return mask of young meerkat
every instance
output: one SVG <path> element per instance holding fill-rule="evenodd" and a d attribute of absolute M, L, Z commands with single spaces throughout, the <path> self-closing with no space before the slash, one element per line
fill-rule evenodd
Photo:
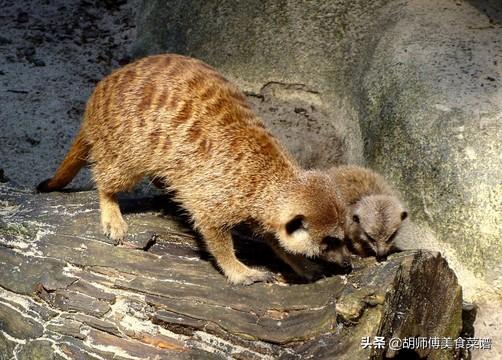
<path fill-rule="evenodd" d="M 315 257 L 327 247 L 331 239 L 343 236 L 345 212 L 333 181 L 325 172 L 302 170 L 273 136 L 266 130 L 262 121 L 253 114 L 242 92 L 211 67 L 199 60 L 174 54 L 167 54 L 143 58 L 113 72 L 98 83 L 87 103 L 82 126 L 69 152 L 53 177 L 41 183 L 38 188 L 42 193 L 60 189 L 69 183 L 83 165 L 90 163 L 99 195 L 102 228 L 105 234 L 119 243 L 126 237 L 127 225 L 122 217 L 117 200 L 117 193 L 129 190 L 145 176 L 156 179 L 174 192 L 174 197 L 190 214 L 194 226 L 200 233 L 219 267 L 232 284 L 245 284 L 271 280 L 271 273 L 249 267 L 239 261 L 235 255 L 230 229 L 239 223 L 251 220 L 257 223 L 262 231 L 273 233 L 282 247 L 291 253 Z"/>
<path fill-rule="evenodd" d="M 349 242 L 348 246 L 354 253 L 363 257 L 372 256 L 382 259 L 397 249 L 393 243 L 402 223 L 408 216 L 408 212 L 396 193 L 381 175 L 369 169 L 357 166 L 342 165 L 329 169 L 328 173 L 336 183 L 337 190 L 341 195 L 347 208 L 347 215 L 345 233 Z"/>

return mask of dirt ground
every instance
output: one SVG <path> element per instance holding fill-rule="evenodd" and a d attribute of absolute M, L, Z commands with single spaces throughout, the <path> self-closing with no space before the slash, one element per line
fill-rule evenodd
<path fill-rule="evenodd" d="M 130 53 L 135 35 L 134 21 L 138 0 L 121 1 L 77 0 L 1 0 L 0 6 L 0 181 L 7 178 L 16 184 L 31 188 L 52 174 L 68 149 L 78 129 L 86 100 L 97 81 L 113 69 L 130 61 Z M 476 323 L 476 337 L 490 337 L 493 341 L 493 350 L 473 353 L 473 359 L 502 359 L 502 317 L 499 304 L 481 304 Z M 85 170 L 74 180 L 73 187 L 92 187 L 89 171 Z"/>
<path fill-rule="evenodd" d="M 0 165 L 6 177 L 15 183 L 31 187 L 51 175 L 66 153 L 79 126 L 86 101 L 95 84 L 107 73 L 130 60 L 128 56 L 135 35 L 134 18 L 136 1 L 61 0 L 47 0 L 23 1 L 3 0 L 1 4 L 0 23 L 0 106 Z M 76 180 L 77 186 L 91 187 L 89 172 L 84 170 Z"/>

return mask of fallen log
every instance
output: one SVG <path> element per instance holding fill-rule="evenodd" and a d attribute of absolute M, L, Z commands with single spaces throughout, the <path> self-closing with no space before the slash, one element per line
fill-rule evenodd
<path fill-rule="evenodd" d="M 389 349 L 390 338 L 458 338 L 462 328 L 462 294 L 455 275 L 440 254 L 417 250 L 393 254 L 387 261 L 378 263 L 373 258 L 356 261 L 350 274 L 329 276 L 313 283 L 302 283 L 273 254 L 263 243 L 242 236 L 238 243 L 238 255 L 244 262 L 259 266 L 267 266 L 279 275 L 277 282 L 243 287 L 231 286 L 215 268 L 197 237 L 165 196 L 127 197 L 120 201 L 135 249 L 117 246 L 100 233 L 97 197 L 94 191 L 40 194 L 0 183 L 0 359 L 9 359 L 15 353 L 18 359 L 306 359 L 369 359 L 403 358 L 454 359 L 460 355 L 454 348 Z M 380 336 L 385 340 L 384 347 L 375 342 Z"/>

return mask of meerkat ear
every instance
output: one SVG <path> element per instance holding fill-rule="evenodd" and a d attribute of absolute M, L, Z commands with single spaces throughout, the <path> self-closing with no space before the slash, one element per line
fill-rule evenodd
<path fill-rule="evenodd" d="M 290 235 L 294 233 L 296 231 L 301 229 L 306 230 L 308 229 L 306 221 L 305 216 L 301 215 L 297 215 L 287 222 L 285 227 L 286 229 L 287 234 Z"/>
<path fill-rule="evenodd" d="M 403 211 L 402 213 L 401 211 L 401 220 L 403 221 L 408 217 L 408 213 L 407 211 Z"/>
<path fill-rule="evenodd" d="M 358 224 L 360 223 L 360 219 L 359 215 L 355 214 L 354 214 L 352 218 L 353 221 Z"/>

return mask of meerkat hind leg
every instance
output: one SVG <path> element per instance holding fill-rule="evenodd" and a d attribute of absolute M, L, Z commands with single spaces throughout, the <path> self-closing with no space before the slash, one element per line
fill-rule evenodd
<path fill-rule="evenodd" d="M 99 200 L 101 212 L 101 222 L 104 234 L 113 240 L 118 244 L 120 244 L 124 238 L 128 227 L 122 216 L 117 199 L 115 194 L 108 193 L 102 190 L 99 190 Z"/>
<path fill-rule="evenodd" d="M 210 229 L 201 229 L 200 231 L 207 245 L 210 252 L 214 257 L 218 265 L 222 271 L 227 277 L 232 284 L 249 285 L 256 282 L 268 282 L 274 280 L 274 275 L 273 273 L 253 268 L 247 266 L 237 259 L 233 246 L 233 242 L 230 231 L 223 232 L 221 231 Z"/>

